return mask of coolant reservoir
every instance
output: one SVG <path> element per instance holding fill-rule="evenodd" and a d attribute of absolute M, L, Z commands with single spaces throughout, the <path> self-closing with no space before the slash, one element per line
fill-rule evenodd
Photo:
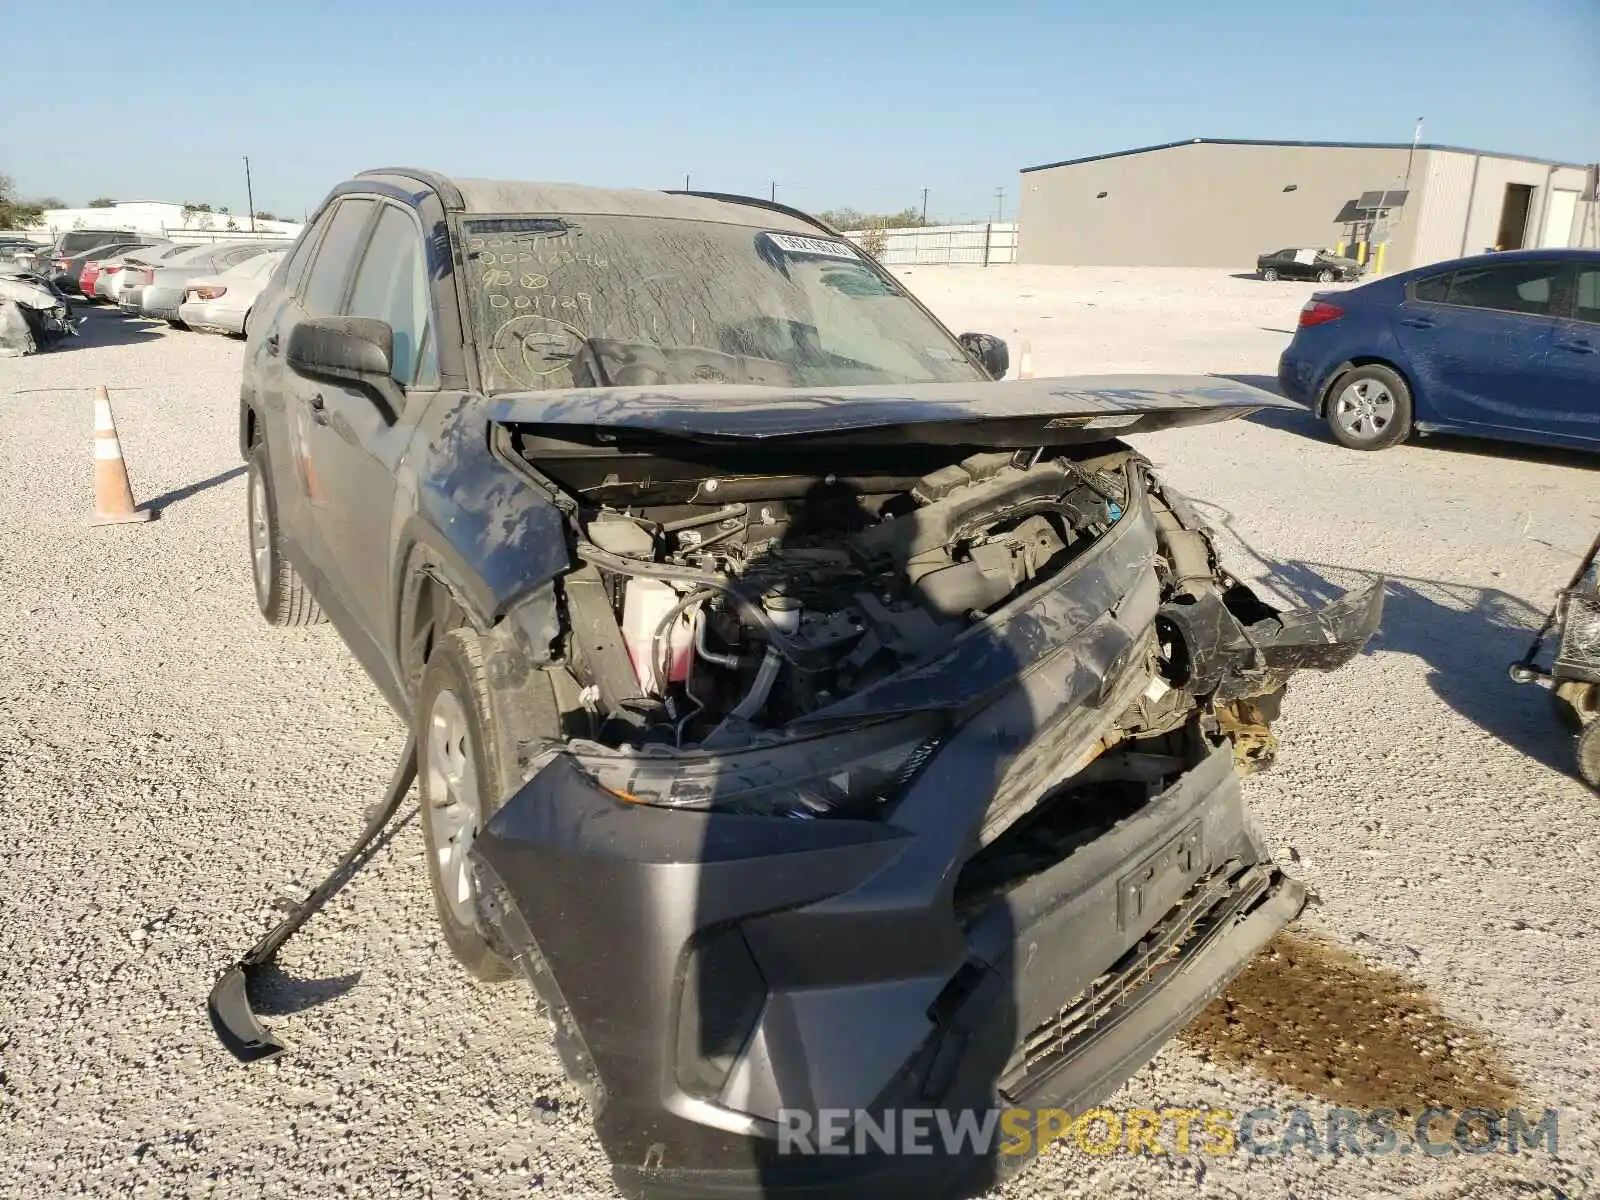
<path fill-rule="evenodd" d="M 666 582 L 634 577 L 626 583 L 621 627 L 625 645 L 640 685 L 648 690 L 654 687 L 655 675 L 651 662 L 652 646 L 658 627 L 681 598 L 679 593 Z M 691 618 L 684 613 L 674 621 L 669 636 L 663 640 L 671 646 L 670 655 L 663 647 L 660 653 L 669 660 L 668 682 L 683 682 L 687 678 L 693 643 Z"/>

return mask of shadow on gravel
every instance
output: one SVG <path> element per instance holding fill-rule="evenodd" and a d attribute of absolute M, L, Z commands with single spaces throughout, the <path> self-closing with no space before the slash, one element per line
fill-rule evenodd
<path fill-rule="evenodd" d="M 51 349 L 50 353 L 59 353 L 70 350 L 118 346 L 153 340 L 159 337 L 164 326 L 143 319 L 127 316 L 118 309 L 102 306 L 89 308 L 80 300 L 74 304 L 74 315 L 82 314 L 84 319 L 77 336 L 64 338 Z"/>
<path fill-rule="evenodd" d="M 1428 684 L 1441 701 L 1494 737 L 1545 766 L 1565 774 L 1572 770 L 1570 739 L 1548 711 L 1548 698 L 1542 690 L 1511 683 L 1506 666 L 1521 656 L 1546 613 L 1507 591 L 1441 580 L 1388 574 L 1382 627 L 1363 654 L 1400 653 L 1420 658 L 1428 668 Z M 1198 506 L 1228 542 L 1253 561 L 1258 578 L 1286 598 L 1325 605 L 1373 573 L 1329 564 L 1278 561 L 1257 551 L 1233 527 L 1230 512 L 1201 501 Z"/>
<path fill-rule="evenodd" d="M 153 498 L 144 505 L 155 516 L 160 516 L 166 507 L 206 490 L 230 481 L 246 473 L 246 466 L 240 465 L 219 473 L 208 478 L 167 492 Z"/>
<path fill-rule="evenodd" d="M 1280 933 L 1181 1035 L 1182 1042 L 1205 1058 L 1254 1072 L 1337 1105 L 1360 1109 L 1391 1108 L 1412 1118 L 1431 1106 L 1502 1111 L 1515 1106 L 1518 1084 L 1485 1036 L 1447 1016 L 1419 983 L 1395 968 L 1373 964 L 1341 946 L 1296 931 Z"/>
<path fill-rule="evenodd" d="M 362 977 L 360 971 L 324 979 L 302 979 L 289 975 L 274 962 L 259 970 L 253 980 L 251 997 L 255 1011 L 262 1016 L 282 1016 L 297 1013 L 337 999 L 352 990 Z"/>

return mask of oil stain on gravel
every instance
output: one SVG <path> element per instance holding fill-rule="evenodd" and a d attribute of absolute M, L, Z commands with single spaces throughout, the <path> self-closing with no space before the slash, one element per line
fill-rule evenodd
<path fill-rule="evenodd" d="M 1338 1105 L 1361 1109 L 1390 1108 L 1412 1116 L 1431 1106 L 1504 1110 L 1514 1106 L 1518 1085 L 1483 1034 L 1446 1016 L 1419 983 L 1394 968 L 1374 965 L 1348 950 L 1321 939 L 1287 931 L 1278 935 L 1228 988 L 1200 1014 L 1182 1034 L 1183 1042 L 1206 1058 L 1245 1068 Z"/>

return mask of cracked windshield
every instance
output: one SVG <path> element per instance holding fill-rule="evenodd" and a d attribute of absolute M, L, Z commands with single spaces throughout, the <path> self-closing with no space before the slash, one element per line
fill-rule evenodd
<path fill-rule="evenodd" d="M 586 216 L 568 220 L 534 217 L 466 221 L 462 230 L 471 304 L 486 392 L 572 388 L 734 383 L 788 387 L 959 382 L 983 378 L 958 345 L 889 278 L 869 265 L 847 241 L 719 223 L 642 217 Z"/>

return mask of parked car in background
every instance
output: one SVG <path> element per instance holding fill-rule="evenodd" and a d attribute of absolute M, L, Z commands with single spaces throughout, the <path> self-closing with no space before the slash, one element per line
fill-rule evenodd
<path fill-rule="evenodd" d="M 1333 254 L 1323 249 L 1313 248 L 1288 248 L 1261 255 L 1257 261 L 1257 273 L 1265 282 L 1279 279 L 1312 280 L 1323 282 L 1349 281 L 1359 278 L 1365 271 L 1365 266 L 1353 259 Z"/>
<path fill-rule="evenodd" d="M 130 229 L 105 229 L 81 228 L 67 231 L 60 235 L 52 247 L 52 257 L 59 259 L 77 257 L 85 251 L 112 244 L 131 244 L 159 240 Z"/>
<path fill-rule="evenodd" d="M 125 284 L 118 305 L 125 311 L 136 311 L 146 317 L 165 320 L 174 325 L 181 325 L 179 313 L 187 284 L 195 278 L 217 274 L 249 259 L 285 245 L 282 240 L 274 241 L 232 242 L 201 246 L 143 269 L 143 290 L 137 294 L 137 304 L 130 302 L 131 281 Z"/>
<path fill-rule="evenodd" d="M 1000 339 L 950 331 L 877 264 L 822 223 L 760 199 L 469 180 L 399 169 L 370 172 L 336 187 L 258 302 L 243 359 L 239 448 L 248 465 L 248 545 L 260 611 L 281 626 L 328 618 L 415 734 L 424 858 L 445 940 L 468 972 L 490 980 L 521 967 L 546 1004 L 565 1067 L 587 1093 L 625 1196 L 934 1196 L 985 1160 L 781 1155 L 771 1131 L 786 1109 L 985 1111 L 995 1102 L 1083 1111 L 1141 1067 L 1302 908 L 1303 888 L 1278 870 L 1248 816 L 1236 777 L 1272 761 L 1271 723 L 1297 670 L 1338 668 L 1359 653 L 1381 617 L 1381 581 L 1318 611 L 1279 612 L 1223 572 L 1202 517 L 1117 435 L 1180 429 L 1277 406 L 1275 396 L 1213 377 L 1134 376 L 1002 382 L 1008 355 Z"/>
<path fill-rule="evenodd" d="M 86 293 L 92 290 L 94 300 L 103 300 L 115 303 L 120 290 L 121 277 L 130 262 L 138 261 L 134 256 L 144 253 L 158 254 L 171 252 L 178 248 L 174 243 L 163 246 L 154 246 L 107 257 L 98 261 L 98 271 L 93 277 L 92 289 L 88 281 L 91 264 L 86 264 L 84 275 L 80 283 Z"/>
<path fill-rule="evenodd" d="M 155 243 L 118 254 L 87 260 L 79 279 L 79 288 L 84 298 L 93 303 L 101 299 L 114 299 L 116 293 L 113 289 L 115 281 L 129 256 L 136 253 L 154 253 L 172 245 L 172 243 Z"/>
<path fill-rule="evenodd" d="M 1503 252 L 1438 263 L 1334 293 L 1315 293 L 1301 311 L 1297 332 L 1279 360 L 1279 379 L 1284 392 L 1326 419 L 1334 438 L 1350 448 L 1373 450 L 1391 446 L 1413 432 L 1441 432 L 1582 449 L 1600 449 L 1600 250 L 1545 249 Z"/>
<path fill-rule="evenodd" d="M 196 278 L 186 285 L 184 299 L 179 309 L 179 322 L 191 329 L 232 334 L 245 332 L 247 318 L 257 297 L 268 285 L 274 271 L 287 254 L 287 249 L 278 249 L 253 257 L 217 275 Z"/>
<path fill-rule="evenodd" d="M 121 307 L 122 297 L 130 290 L 142 293 L 146 284 L 145 271 L 166 260 L 173 259 L 197 248 L 191 243 L 167 243 L 133 250 L 121 257 L 120 270 L 107 282 L 103 266 L 101 278 L 96 281 L 96 294 Z"/>
<path fill-rule="evenodd" d="M 58 288 L 69 295 L 83 296 L 80 281 L 85 266 L 88 262 L 101 260 L 149 245 L 151 241 L 134 239 L 118 243 L 104 244 L 88 248 L 74 255 L 58 257 L 53 260 L 52 280 Z"/>

